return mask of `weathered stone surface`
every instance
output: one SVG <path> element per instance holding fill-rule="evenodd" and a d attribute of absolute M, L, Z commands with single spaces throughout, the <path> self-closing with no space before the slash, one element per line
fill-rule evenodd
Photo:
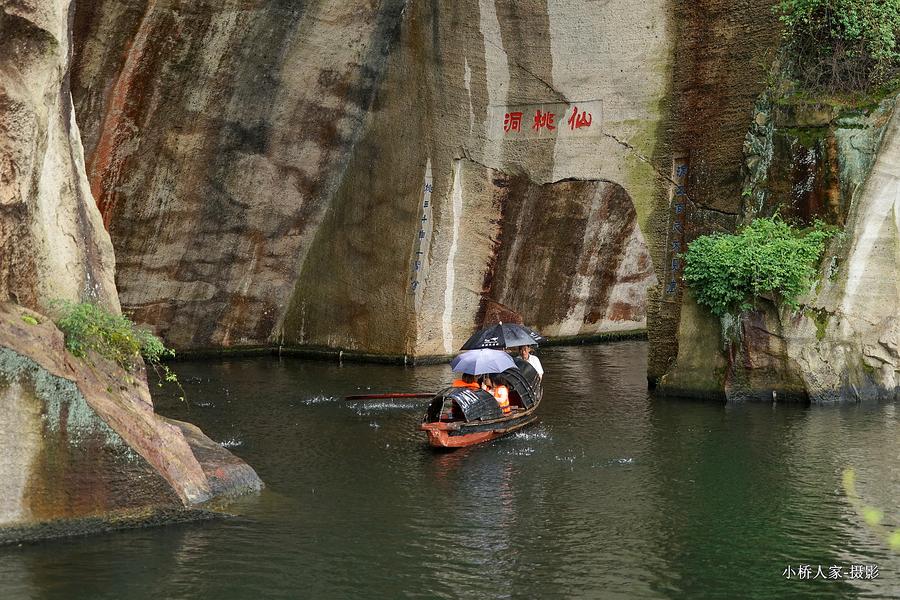
<path fill-rule="evenodd" d="M 395 40 L 404 2 L 248 2 L 244 0 L 192 2 L 113 0 L 78 4 L 76 15 L 76 66 L 72 75 L 78 113 L 83 121 L 91 186 L 117 247 L 119 292 L 125 306 L 141 321 L 154 324 L 170 343 L 183 347 L 226 346 L 259 343 L 274 338 L 297 277 L 371 109 L 387 55 Z"/>
<path fill-rule="evenodd" d="M 188 443 L 181 429 L 155 415 L 143 373 L 128 373 L 98 356 L 76 361 L 65 349 L 62 334 L 47 317 L 22 307 L 45 310 L 53 299 L 96 302 L 115 312 L 120 308 L 113 277 L 113 249 L 89 188 L 69 89 L 72 7 L 68 0 L 0 1 L 0 305 L 0 543 L 202 516 L 194 507 L 219 495 L 257 489 L 262 484 L 251 469 L 223 450 L 215 453 L 199 430 L 191 430 Z M 191 450 L 194 446 L 203 456 L 202 466 Z"/>
<path fill-rule="evenodd" d="M 771 168 L 766 176 L 750 177 L 763 193 L 752 196 L 765 202 L 745 205 L 745 219 L 781 208 L 790 215 L 800 198 L 805 203 L 795 216 L 830 218 L 831 222 L 846 223 L 844 234 L 829 243 L 815 288 L 800 299 L 800 311 L 778 310 L 769 302 L 761 301 L 759 311 L 742 314 L 734 327 L 726 327 L 724 354 L 712 349 L 713 331 L 721 331 L 712 315 L 702 310 L 684 313 L 679 340 L 683 344 L 707 344 L 706 360 L 694 360 L 680 351 L 675 365 L 662 380 L 662 393 L 678 393 L 687 388 L 697 393 L 723 393 L 731 400 L 772 400 L 773 390 L 782 399 L 828 403 L 897 399 L 900 381 L 898 348 L 900 299 L 900 203 L 900 116 L 892 108 L 896 101 L 891 97 L 867 115 L 852 117 L 836 116 L 820 139 L 832 140 L 833 145 L 816 142 L 818 150 L 808 161 L 808 185 L 785 191 L 777 179 L 782 168 Z M 791 143 L 773 146 L 771 164 L 791 163 L 796 145 Z M 829 195 L 816 195 L 817 181 L 829 180 L 838 200 L 834 205 L 821 200 Z M 715 364 L 725 358 L 725 370 Z M 698 336 L 691 332 L 703 329 L 707 332 Z"/>
<path fill-rule="evenodd" d="M 646 329 L 646 291 L 657 282 L 632 201 L 625 190 L 617 184 L 599 181 L 571 180 L 537 186 L 525 177 L 513 177 L 494 172 L 488 173 L 499 213 L 494 256 L 486 275 L 481 298 L 490 298 L 506 306 L 518 306 L 523 320 L 550 336 L 571 336 Z M 484 301 L 480 310 L 487 310 Z"/>
<path fill-rule="evenodd" d="M 791 340 L 785 336 L 785 328 L 779 321 L 777 313 L 767 301 L 760 301 L 764 308 L 743 313 L 733 325 L 734 332 L 726 330 L 726 335 L 733 336 L 726 348 L 728 365 L 725 372 L 725 395 L 730 402 L 756 401 L 785 401 L 804 402 L 808 400 L 808 395 L 797 364 L 790 355 Z"/>
<path fill-rule="evenodd" d="M 81 532 L 96 518 L 99 528 L 111 527 L 119 518 L 133 524 L 143 520 L 154 521 L 167 512 L 194 507 L 223 494 L 234 494 L 260 488 L 261 482 L 250 468 L 224 450 L 211 451 L 212 442 L 198 430 L 186 424 L 172 424 L 154 414 L 144 374 L 130 374 L 96 354 L 85 360 L 73 358 L 65 349 L 62 334 L 47 317 L 5 302 L 0 307 L 0 476 L 4 482 L 0 492 L 0 542 L 65 533 L 71 521 L 71 532 Z M 200 454 L 200 463 L 192 448 Z"/>
<path fill-rule="evenodd" d="M 70 0 L 2 0 L 0 4 L 0 301 L 12 298 L 22 304 L 39 310 L 46 309 L 49 301 L 58 298 L 69 300 L 92 299 L 114 310 L 120 309 L 114 282 L 114 256 L 109 237 L 102 224 L 86 180 L 79 129 L 76 123 L 68 81 L 69 73 Z"/>
<path fill-rule="evenodd" d="M 776 114 L 774 120 L 767 117 L 765 125 L 753 124 L 745 139 L 745 184 L 741 220 L 745 223 L 758 216 L 770 216 L 776 212 L 785 218 L 811 222 L 816 218 L 840 227 L 846 224 L 854 195 L 858 193 L 870 172 L 876 151 L 893 110 L 894 99 L 889 97 L 872 110 L 845 109 L 801 102 L 795 107 L 791 100 L 783 98 L 774 104 L 768 90 L 757 103 L 758 115 Z"/>
<path fill-rule="evenodd" d="M 780 28 L 770 0 L 744 0 L 728 2 L 718 0 L 677 1 L 671 5 L 674 10 L 673 57 L 670 88 L 664 99 L 669 115 L 658 132 L 653 160 L 664 173 L 671 172 L 674 156 L 687 156 L 690 162 L 686 187 L 689 209 L 685 242 L 712 231 L 733 230 L 740 210 L 744 137 L 755 116 L 753 106 L 765 86 L 766 77 L 780 40 Z M 652 382 L 665 374 L 680 351 L 681 285 L 675 295 L 664 294 L 664 287 L 671 279 L 671 205 L 668 186 L 659 192 L 660 197 L 644 231 L 661 286 L 651 288 L 648 300 L 649 341 L 648 376 Z"/>
<path fill-rule="evenodd" d="M 817 332 L 813 320 L 808 318 L 795 326 L 793 335 L 798 340 L 794 353 L 803 359 L 802 372 L 813 397 L 825 401 L 836 399 L 849 400 L 897 397 L 900 362 L 892 345 L 897 340 L 900 308 L 900 113 L 894 111 L 886 130 L 871 172 L 862 190 L 854 200 L 846 228 L 848 241 L 836 251 L 836 261 L 819 289 L 807 299 L 807 305 L 829 317 L 815 344 L 800 345 L 804 339 L 810 342 Z"/>
<path fill-rule="evenodd" d="M 486 313 L 486 304 L 497 300 L 555 332 L 588 333 L 643 327 L 648 277 L 644 228 L 667 183 L 654 159 L 672 58 L 672 30 L 666 3 L 465 0 L 453 3 L 329 1 L 304 5 L 238 2 L 182 4 L 162 1 L 104 0 L 79 7 L 74 90 L 83 126 L 91 181 L 119 255 L 118 281 L 125 306 L 180 348 L 278 343 L 337 347 L 386 353 L 425 354 L 454 351 Z M 501 264 L 516 242 L 508 233 L 497 246 L 501 215 L 487 171 L 532 195 L 528 231 L 565 227 L 585 254 L 572 258 L 581 277 L 576 286 L 567 272 L 538 299 L 533 281 L 504 275 L 502 288 L 485 289 L 486 275 L 514 266 Z M 612 190 L 610 221 L 584 224 L 594 196 L 581 193 L 585 206 L 575 207 L 565 198 L 567 178 Z M 503 135 L 503 115 L 520 107 L 527 114 L 522 129 L 532 133 L 531 115 L 539 106 L 555 113 L 555 133 L 512 141 Z M 571 135 L 566 120 L 576 105 L 593 107 L 597 135 Z M 548 266 L 533 252 L 518 255 L 516 268 L 537 273 Z M 425 182 L 432 186 L 424 247 L 418 243 Z M 567 223 L 554 213 L 567 205 L 576 221 Z M 511 196 L 506 214 L 517 214 L 512 205 L 526 200 Z"/>
<path fill-rule="evenodd" d="M 706 310 L 698 305 L 688 289 L 683 295 L 678 332 L 679 340 L 677 356 L 673 368 L 660 378 L 657 385 L 657 392 L 671 396 L 725 398 L 725 376 L 728 362 L 723 351 L 725 345 L 719 324 Z"/>

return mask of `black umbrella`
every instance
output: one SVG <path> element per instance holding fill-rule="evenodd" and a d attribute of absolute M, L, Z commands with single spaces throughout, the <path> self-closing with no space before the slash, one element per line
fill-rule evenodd
<path fill-rule="evenodd" d="M 513 323 L 500 323 L 474 333 L 460 349 L 467 350 L 485 348 L 506 348 L 518 346 L 535 345 L 545 340 L 540 334 L 530 328 Z"/>

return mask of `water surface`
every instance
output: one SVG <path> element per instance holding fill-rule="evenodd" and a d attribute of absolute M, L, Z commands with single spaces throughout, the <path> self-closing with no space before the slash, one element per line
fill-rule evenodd
<path fill-rule="evenodd" d="M 447 384 L 450 372 L 442 365 L 411 368 L 266 358 L 176 363 L 175 368 L 187 390 L 189 404 L 180 404 L 169 391 L 156 394 L 158 412 L 192 422 L 254 466 L 268 486 L 266 491 L 235 503 L 235 519 L 143 530 L 0 549 L 0 598 L 219 598 L 391 598 L 900 598 L 900 554 L 891 552 L 882 536 L 867 526 L 843 493 L 841 478 L 846 467 L 855 469 L 862 500 L 880 508 L 900 527 L 900 445 L 896 404 L 836 408 L 759 405 L 725 407 L 721 404 L 653 399 L 645 389 L 646 343 L 622 342 L 602 346 L 546 349 L 539 354 L 548 374 L 538 425 L 484 446 L 445 453 L 431 451 L 416 428 L 426 405 L 419 400 L 343 401 L 343 395 L 389 390 L 430 391 Z M 786 567 L 819 566 L 878 565 L 880 575 L 875 580 L 786 580 Z"/>

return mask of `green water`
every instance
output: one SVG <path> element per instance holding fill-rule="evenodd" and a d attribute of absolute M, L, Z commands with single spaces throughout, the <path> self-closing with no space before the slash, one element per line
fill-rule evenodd
<path fill-rule="evenodd" d="M 339 397 L 368 390 L 435 390 L 450 380 L 446 367 L 402 367 L 265 359 L 176 363 L 175 368 L 188 391 L 188 407 L 164 393 L 157 398 L 158 412 L 195 423 L 255 467 L 268 486 L 264 493 L 237 501 L 232 519 L 0 549 L 0 598 L 216 598 L 542 598 L 900 598 L 900 553 L 890 551 L 884 538 L 867 526 L 842 492 L 843 469 L 855 468 L 860 495 L 900 528 L 900 419 L 895 404 L 841 408 L 757 405 L 725 407 L 720 404 L 652 399 L 645 386 L 646 344 L 623 342 L 603 346 L 547 349 L 539 353 L 547 371 L 540 423 L 515 435 L 484 446 L 447 453 L 432 452 L 416 428 L 426 405 L 421 401 L 345 402 Z M 785 579 L 786 567 L 819 566 L 878 565 L 877 579 L 807 580 Z"/>

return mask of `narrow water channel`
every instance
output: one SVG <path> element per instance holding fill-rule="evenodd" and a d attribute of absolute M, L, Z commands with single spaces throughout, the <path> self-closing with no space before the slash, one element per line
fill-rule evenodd
<path fill-rule="evenodd" d="M 191 421 L 254 466 L 268 486 L 264 493 L 238 501 L 232 508 L 238 515 L 228 520 L 141 530 L 0 549 L 0 598 L 332 599 L 369 598 L 900 598 L 900 558 L 847 501 L 841 482 L 844 469 L 854 468 L 860 495 L 900 527 L 900 417 L 894 404 L 840 408 L 757 405 L 727 407 L 713 403 L 652 399 L 645 387 L 646 343 L 620 342 L 601 346 L 545 349 L 540 354 L 547 372 L 540 422 L 524 431 L 484 446 L 447 453 L 432 452 L 416 428 L 427 401 L 343 401 L 343 395 L 388 390 L 435 390 L 449 382 L 449 370 L 441 365 L 411 368 L 266 358 L 176 363 L 175 368 L 188 390 L 187 405 L 163 390 L 156 399 L 159 413 Z M 802 580 L 784 577 L 786 567 L 820 566 L 878 565 L 876 579 Z"/>

